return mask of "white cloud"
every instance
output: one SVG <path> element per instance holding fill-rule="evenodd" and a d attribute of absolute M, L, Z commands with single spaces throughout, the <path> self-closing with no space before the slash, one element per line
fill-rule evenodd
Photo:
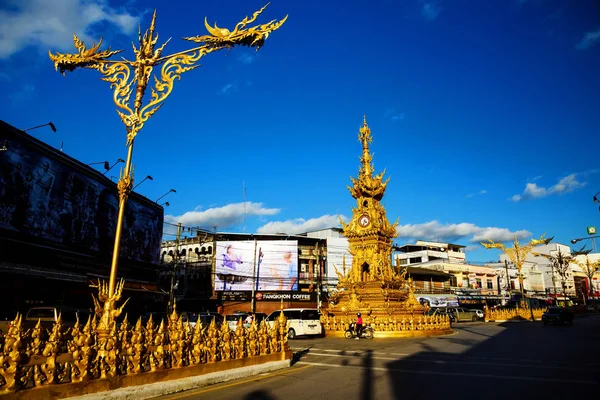
<path fill-rule="evenodd" d="M 584 36 L 578 43 L 575 47 L 580 50 L 584 50 L 593 46 L 597 44 L 600 40 L 600 27 L 599 29 L 595 31 L 587 32 Z"/>
<path fill-rule="evenodd" d="M 140 19 L 124 11 L 111 7 L 106 0 L 93 1 L 89 0 L 62 0 L 58 1 L 36 0 L 7 0 L 9 6 L 0 12 L 0 59 L 5 59 L 29 46 L 35 46 L 45 50 L 74 50 L 73 43 L 74 32 L 89 46 L 99 38 L 90 38 L 93 26 L 98 23 L 107 22 L 114 26 L 117 30 L 126 34 L 133 33 Z"/>
<path fill-rule="evenodd" d="M 405 225 L 399 225 L 396 230 L 399 238 L 405 238 L 427 240 L 456 240 L 465 239 L 471 242 L 477 242 L 486 241 L 489 239 L 500 242 L 512 240 L 516 234 L 518 239 L 525 239 L 531 236 L 531 233 L 525 230 L 521 230 L 513 232 L 505 228 L 491 227 L 480 227 L 470 223 L 446 224 L 441 224 L 435 220 L 423 224 Z"/>
<path fill-rule="evenodd" d="M 577 175 L 581 175 L 586 176 L 589 172 L 579 174 L 574 173 L 562 178 L 554 185 L 549 188 L 539 186 L 535 183 L 527 183 L 525 188 L 523 194 L 516 194 L 511 197 L 511 201 L 518 202 L 525 200 L 540 198 L 555 194 L 563 194 L 568 193 L 585 186 L 588 182 L 581 182 L 577 180 Z"/>
<path fill-rule="evenodd" d="M 422 14 L 426 19 L 431 21 L 437 18 L 441 12 L 442 8 L 440 7 L 438 2 L 424 2 L 422 3 L 421 12 Z"/>
<path fill-rule="evenodd" d="M 299 218 L 291 220 L 270 222 L 258 229 L 256 233 L 261 233 L 265 234 L 272 233 L 281 233 L 294 234 L 340 226 L 339 217 L 332 215 L 326 215 L 319 217 L 306 220 L 302 218 Z M 345 221 L 348 221 L 344 215 L 340 217 Z"/>
<path fill-rule="evenodd" d="M 238 60 L 242 63 L 247 65 L 252 63 L 256 60 L 256 56 L 247 53 L 243 53 L 238 56 Z"/>
<path fill-rule="evenodd" d="M 231 82 L 222 87 L 220 91 L 218 92 L 221 94 L 227 94 L 237 91 L 237 87 L 236 83 L 232 82 Z"/>
<path fill-rule="evenodd" d="M 465 196 L 465 197 L 470 198 L 475 196 L 476 195 L 483 195 L 488 193 L 487 190 L 483 189 L 484 190 L 481 190 L 477 193 L 476 194 L 470 193 Z"/>
<path fill-rule="evenodd" d="M 384 114 L 384 118 L 385 118 L 389 119 L 395 122 L 400 120 L 404 120 L 406 116 L 406 113 L 402 112 L 398 112 L 395 108 L 387 108 Z"/>
<path fill-rule="evenodd" d="M 169 215 L 165 215 L 165 221 L 175 223 L 180 222 L 184 225 L 189 226 L 197 226 L 207 228 L 215 226 L 219 229 L 225 229 L 243 223 L 245 217 L 262 216 L 274 215 L 279 213 L 281 209 L 273 208 L 265 208 L 262 203 L 246 202 L 229 204 L 221 207 L 213 207 L 202 211 L 198 205 L 193 211 L 189 211 L 179 216 Z"/>

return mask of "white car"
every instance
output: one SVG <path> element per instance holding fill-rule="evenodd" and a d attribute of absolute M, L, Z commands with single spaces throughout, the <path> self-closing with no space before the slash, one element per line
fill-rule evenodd
<path fill-rule="evenodd" d="M 274 322 L 280 315 L 282 310 L 289 323 L 288 338 L 293 339 L 298 336 L 311 335 L 316 335 L 318 336 L 323 335 L 323 329 L 321 324 L 319 311 L 316 309 L 292 308 L 274 311 L 265 319 L 270 326 L 273 326 Z"/>
<path fill-rule="evenodd" d="M 484 312 L 482 310 L 478 309 L 473 309 L 469 310 L 472 311 L 476 313 L 478 319 L 484 319 Z"/>

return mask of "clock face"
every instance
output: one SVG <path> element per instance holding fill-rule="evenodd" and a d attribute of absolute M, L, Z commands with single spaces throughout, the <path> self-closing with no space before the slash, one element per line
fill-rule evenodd
<path fill-rule="evenodd" d="M 369 225 L 370 221 L 369 217 L 366 215 L 362 215 L 359 219 L 359 224 L 361 227 L 365 227 Z"/>

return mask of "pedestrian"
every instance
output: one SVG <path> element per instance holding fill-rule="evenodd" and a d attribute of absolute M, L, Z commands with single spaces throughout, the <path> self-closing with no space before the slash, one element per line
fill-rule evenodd
<path fill-rule="evenodd" d="M 244 322 L 244 326 L 247 328 L 249 328 L 252 323 L 253 319 L 253 314 L 251 313 L 249 313 L 246 318 Z"/>
<path fill-rule="evenodd" d="M 356 340 L 359 340 L 362 329 L 362 325 L 363 323 L 360 311 L 358 314 L 357 312 L 357 318 L 355 326 Z"/>

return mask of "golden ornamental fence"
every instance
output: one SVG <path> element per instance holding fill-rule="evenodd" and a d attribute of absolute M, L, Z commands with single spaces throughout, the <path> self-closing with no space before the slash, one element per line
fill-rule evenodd
<path fill-rule="evenodd" d="M 143 325 L 141 318 L 133 325 L 128 322 L 126 316 L 120 324 L 115 324 L 108 339 L 97 334 L 98 321 L 95 315 L 82 326 L 78 320 L 72 328 L 65 328 L 59 317 L 51 330 L 45 329 L 39 320 L 35 328 L 24 330 L 22 316 L 18 315 L 5 336 L 0 338 L 0 395 L 49 385 L 82 382 L 191 366 L 279 353 L 290 352 L 287 340 L 288 324 L 283 312 L 271 326 L 264 321 L 259 326 L 254 322 L 247 328 L 240 323 L 233 332 L 225 322 L 218 327 L 214 320 L 206 327 L 200 321 L 194 326 L 183 322 L 181 316 L 175 310 L 165 321 L 155 322 L 151 318 Z"/>
<path fill-rule="evenodd" d="M 364 325 L 369 325 L 373 328 L 375 332 L 431 331 L 442 331 L 451 329 L 451 324 L 448 316 L 435 315 L 433 316 L 420 316 L 418 317 L 408 316 L 400 318 L 376 318 L 368 317 L 364 318 Z M 321 322 L 326 332 L 343 332 L 349 329 L 351 323 L 355 322 L 355 320 L 342 317 L 338 319 L 334 316 L 323 316 Z"/>
<path fill-rule="evenodd" d="M 534 320 L 541 320 L 542 316 L 546 309 L 542 308 L 535 308 L 531 309 L 527 307 L 516 307 L 518 308 L 500 309 L 493 309 L 487 308 L 485 311 L 485 321 L 507 321 L 525 320 L 532 321 L 532 315 Z"/>

